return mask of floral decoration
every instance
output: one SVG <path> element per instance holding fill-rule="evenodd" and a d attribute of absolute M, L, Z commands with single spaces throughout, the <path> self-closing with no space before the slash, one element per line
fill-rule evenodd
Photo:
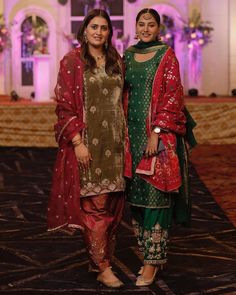
<path fill-rule="evenodd" d="M 3 15 L 1 13 L 0 15 L 0 53 L 4 51 L 6 48 L 10 47 L 10 32 L 5 23 L 5 19 Z"/>
<path fill-rule="evenodd" d="M 22 41 L 25 47 L 24 49 L 24 53 L 25 57 L 28 56 L 35 54 L 47 54 L 48 52 L 47 43 L 49 35 L 49 30 L 47 25 L 44 20 L 37 16 L 31 16 L 27 18 L 26 19 L 22 25 Z"/>
<path fill-rule="evenodd" d="M 191 17 L 189 18 L 187 22 L 184 22 L 184 26 L 182 32 L 182 36 L 181 41 L 184 41 L 188 43 L 188 47 L 191 48 L 195 45 L 202 47 L 206 45 L 210 42 L 211 42 L 211 37 L 212 39 L 211 33 L 213 29 L 209 24 L 211 23 L 208 21 L 203 21 L 201 18 L 201 14 L 195 10 L 194 10 Z"/>
<path fill-rule="evenodd" d="M 194 10 L 191 17 L 189 18 L 187 22 L 182 21 L 184 24 L 181 35 L 181 42 L 187 42 L 188 48 L 189 49 L 188 56 L 188 62 L 190 66 L 189 78 L 194 84 L 196 86 L 200 79 L 202 70 L 202 48 L 207 45 L 211 41 L 212 37 L 211 33 L 213 29 L 209 24 L 211 23 L 208 21 L 204 21 L 201 19 L 201 15 L 199 11 Z"/>

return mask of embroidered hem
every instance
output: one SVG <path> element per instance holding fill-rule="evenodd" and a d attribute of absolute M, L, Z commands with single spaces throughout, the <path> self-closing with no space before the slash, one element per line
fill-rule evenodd
<path fill-rule="evenodd" d="M 144 265 L 162 265 L 166 263 L 167 263 L 167 259 L 163 259 L 161 260 L 144 260 Z"/>
<path fill-rule="evenodd" d="M 129 201 L 126 201 L 127 203 L 133 206 L 145 208 L 155 209 L 159 209 L 170 208 L 171 206 L 171 204 L 170 204 L 163 206 L 151 206 L 139 204 L 133 203 Z"/>
<path fill-rule="evenodd" d="M 81 198 L 85 198 L 90 196 L 94 196 L 102 194 L 117 192 L 124 192 L 124 189 L 123 188 L 121 189 L 122 188 L 118 188 L 114 190 L 104 189 L 98 192 L 89 192 L 83 195 L 82 196 L 83 190 L 81 190 Z"/>

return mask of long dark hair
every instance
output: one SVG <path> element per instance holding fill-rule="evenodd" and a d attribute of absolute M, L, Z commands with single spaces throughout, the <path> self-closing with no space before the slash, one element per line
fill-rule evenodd
<path fill-rule="evenodd" d="M 121 67 L 120 67 L 118 62 L 119 58 L 119 54 L 113 46 L 111 41 L 112 39 L 113 34 L 113 30 L 110 18 L 106 11 L 105 10 L 97 9 L 92 9 L 87 15 L 84 19 L 79 29 L 78 33 L 77 38 L 80 43 L 81 47 L 81 59 L 85 62 L 86 68 L 92 70 L 93 72 L 96 67 L 96 62 L 92 55 L 90 53 L 88 49 L 88 45 L 84 37 L 84 32 L 86 28 L 90 22 L 93 18 L 98 16 L 102 17 L 107 20 L 109 30 L 109 34 L 108 36 L 106 49 L 104 45 L 104 50 L 106 58 L 106 63 L 105 67 L 106 73 L 110 75 L 113 74 L 121 74 Z"/>
<path fill-rule="evenodd" d="M 150 13 L 155 19 L 158 25 L 159 28 L 160 24 L 160 17 L 159 13 L 155 10 L 151 8 L 145 8 L 141 10 L 138 14 L 136 18 L 136 24 L 137 24 L 141 16 L 146 13 Z"/>

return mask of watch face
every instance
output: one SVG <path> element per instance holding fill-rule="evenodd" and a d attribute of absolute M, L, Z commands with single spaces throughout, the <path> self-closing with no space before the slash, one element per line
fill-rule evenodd
<path fill-rule="evenodd" d="M 155 133 L 160 133 L 161 131 L 162 130 L 158 127 L 155 127 L 154 130 Z"/>

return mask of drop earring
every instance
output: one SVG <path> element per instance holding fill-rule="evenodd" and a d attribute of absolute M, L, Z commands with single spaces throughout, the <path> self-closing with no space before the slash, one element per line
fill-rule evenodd
<path fill-rule="evenodd" d="M 105 46 L 104 44 L 106 51 L 108 47 L 108 41 L 106 39 Z"/>
<path fill-rule="evenodd" d="M 140 41 L 140 37 L 139 39 L 138 33 L 136 33 L 134 39 L 138 40 L 139 41 Z"/>
<path fill-rule="evenodd" d="M 86 33 L 84 31 L 84 40 L 87 45 L 88 41 Z"/>

